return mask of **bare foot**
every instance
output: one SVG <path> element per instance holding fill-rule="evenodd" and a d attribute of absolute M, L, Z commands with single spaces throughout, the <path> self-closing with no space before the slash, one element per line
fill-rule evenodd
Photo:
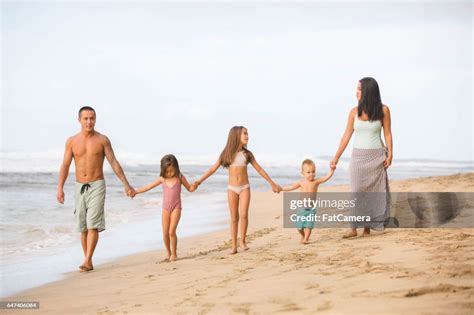
<path fill-rule="evenodd" d="M 94 270 L 93 265 L 88 265 L 82 264 L 84 265 L 79 266 L 80 272 L 88 272 Z"/>
<path fill-rule="evenodd" d="M 239 253 L 238 252 L 238 251 L 236 247 L 233 247 L 231 252 L 230 253 L 231 255 Z"/>
<path fill-rule="evenodd" d="M 303 243 L 304 245 L 309 244 L 309 240 L 304 240 Z"/>
<path fill-rule="evenodd" d="M 344 234 L 342 238 L 349 238 L 356 237 L 357 235 L 357 231 L 355 230 L 350 230 L 350 231 L 345 234 Z"/>
<path fill-rule="evenodd" d="M 177 256 L 175 255 L 171 255 L 169 259 L 170 262 L 175 261 L 177 260 Z"/>
<path fill-rule="evenodd" d="M 240 248 L 242 248 L 243 250 L 247 250 L 250 248 L 244 243 L 240 243 Z"/>
<path fill-rule="evenodd" d="M 300 244 L 304 244 L 304 236 L 302 235 L 300 240 Z"/>
<path fill-rule="evenodd" d="M 364 228 L 364 232 L 363 232 L 362 236 L 369 236 L 370 234 L 370 228 Z"/>

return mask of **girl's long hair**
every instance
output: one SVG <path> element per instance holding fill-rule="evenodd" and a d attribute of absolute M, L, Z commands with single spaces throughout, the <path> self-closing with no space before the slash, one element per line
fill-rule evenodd
<path fill-rule="evenodd" d="M 378 120 L 382 121 L 384 116 L 383 111 L 383 105 L 381 99 L 379 87 L 377 82 L 374 78 L 366 77 L 359 80 L 361 87 L 361 97 L 358 103 L 358 114 L 359 118 L 364 112 L 368 115 L 369 121 L 374 121 Z"/>
<path fill-rule="evenodd" d="M 166 173 L 166 169 L 170 166 L 171 166 L 175 169 L 176 175 L 180 179 L 181 175 L 178 162 L 175 156 L 171 154 L 167 154 L 161 159 L 160 176 L 165 178 Z"/>
<path fill-rule="evenodd" d="M 230 129 L 226 145 L 223 150 L 219 157 L 220 165 L 224 167 L 224 168 L 228 168 L 233 161 L 240 146 L 241 142 L 241 138 L 242 130 L 246 127 L 240 126 L 235 126 Z M 242 146 L 247 163 L 251 162 L 253 160 L 253 156 L 251 152 L 246 148 L 246 144 Z"/>

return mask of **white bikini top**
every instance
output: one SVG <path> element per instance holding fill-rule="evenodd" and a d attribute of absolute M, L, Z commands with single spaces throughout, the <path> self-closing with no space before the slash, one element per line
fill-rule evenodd
<path fill-rule="evenodd" d="M 230 165 L 231 166 L 247 166 L 247 160 L 243 152 L 244 151 L 240 151 L 238 152 L 237 152 L 233 161 Z"/>

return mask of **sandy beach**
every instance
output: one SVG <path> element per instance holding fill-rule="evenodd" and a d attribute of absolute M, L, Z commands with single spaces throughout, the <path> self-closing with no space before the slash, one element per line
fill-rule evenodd
<path fill-rule="evenodd" d="M 26 311 L 9 310 L 3 313 L 98 314 L 266 314 L 274 313 L 312 314 L 316 313 L 345 314 L 472 314 L 474 310 L 474 228 L 391 229 L 348 240 L 341 239 L 343 229 L 315 229 L 309 245 L 300 245 L 296 229 L 282 228 L 282 195 L 267 193 L 253 193 L 249 217 L 249 250 L 230 256 L 229 231 L 225 230 L 195 237 L 180 239 L 178 250 L 179 260 L 173 263 L 161 262 L 165 255 L 162 251 L 147 252 L 119 259 L 109 264 L 95 266 L 95 270 L 89 273 L 72 273 L 63 280 L 25 291 L 1 300 L 6 301 L 40 301 L 40 310 Z M 415 191 L 431 191 L 474 192 L 474 173 L 391 181 L 391 190 L 400 192 Z M 321 187 L 320 191 L 349 191 L 347 186 Z M 96 255 L 107 249 L 100 248 Z"/>

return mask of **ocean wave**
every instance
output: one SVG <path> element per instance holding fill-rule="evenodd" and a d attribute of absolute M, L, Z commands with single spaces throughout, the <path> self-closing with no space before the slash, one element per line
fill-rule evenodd
<path fill-rule="evenodd" d="M 51 150 L 53 151 L 35 152 L 0 152 L 0 172 L 5 173 L 58 173 L 60 165 L 62 161 L 63 152 L 59 150 Z M 137 176 L 143 176 L 150 172 L 155 172 L 159 171 L 159 167 L 161 155 L 154 153 L 140 153 L 116 152 L 116 156 L 125 170 L 130 170 L 135 172 Z M 287 167 L 290 169 L 298 169 L 302 160 L 306 158 L 312 158 L 318 167 L 327 168 L 331 159 L 327 156 L 317 157 L 313 157 L 301 154 L 287 154 L 283 155 L 267 154 L 258 154 L 258 161 L 262 166 L 271 168 L 280 167 Z M 426 167 L 433 168 L 456 169 L 470 171 L 474 170 L 474 161 L 451 161 L 431 159 L 396 159 L 392 162 L 394 167 L 411 168 Z M 197 155 L 175 154 L 183 167 L 209 167 L 215 162 L 217 155 Z M 349 161 L 347 158 L 342 158 L 337 168 L 348 169 Z M 105 172 L 113 172 L 107 162 L 104 166 Z M 70 166 L 72 172 L 74 167 Z"/>

